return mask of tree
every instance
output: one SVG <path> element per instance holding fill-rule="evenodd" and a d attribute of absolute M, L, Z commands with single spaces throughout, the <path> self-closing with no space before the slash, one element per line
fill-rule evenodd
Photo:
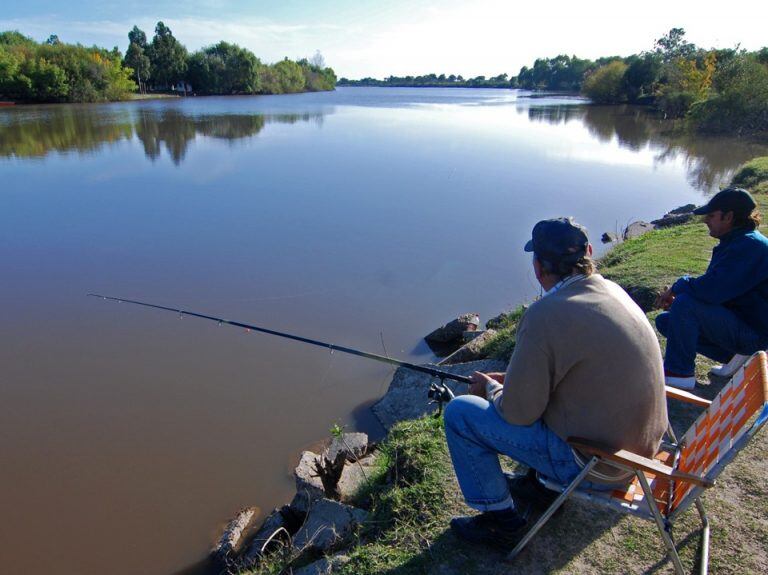
<path fill-rule="evenodd" d="M 622 101 L 625 95 L 623 91 L 623 78 L 628 66 L 620 60 L 616 60 L 598 69 L 586 77 L 581 91 L 596 103 L 614 103 Z"/>
<path fill-rule="evenodd" d="M 131 42 L 125 56 L 124 65 L 133 70 L 133 76 L 137 83 L 140 91 L 145 92 L 144 86 L 145 86 L 150 77 L 150 73 L 151 65 L 150 60 L 142 46 L 135 42 Z"/>
<path fill-rule="evenodd" d="M 768 132 L 768 64 L 762 63 L 760 52 L 749 54 L 741 54 L 727 62 L 716 71 L 712 80 L 713 95 L 692 105 L 689 115 L 691 123 L 699 130 L 709 132 L 747 134 L 764 133 Z"/>
<path fill-rule="evenodd" d="M 293 93 L 300 92 L 304 89 L 306 84 L 304 75 L 300 66 L 295 62 L 291 61 L 286 58 L 270 67 L 271 74 L 268 75 L 270 86 L 269 93 Z"/>
<path fill-rule="evenodd" d="M 57 45 L 61 43 L 60 39 L 59 39 L 58 35 L 53 34 L 49 36 L 45 43 L 49 45 Z"/>
<path fill-rule="evenodd" d="M 326 66 L 325 60 L 320 50 L 317 50 L 314 55 L 310 61 L 311 65 L 319 69 L 324 69 Z"/>
<path fill-rule="evenodd" d="M 635 103 L 653 95 L 655 90 L 655 85 L 658 81 L 661 69 L 661 57 L 655 53 L 645 53 L 640 56 L 630 57 L 628 67 L 624 75 L 625 90 L 629 101 Z"/>
<path fill-rule="evenodd" d="M 162 88 L 167 88 L 176 82 L 184 80 L 187 69 L 187 49 L 177 41 L 172 32 L 163 22 L 158 22 L 155 29 L 155 35 L 149 48 L 148 53 L 151 65 L 150 73 L 155 87 Z"/>
<path fill-rule="evenodd" d="M 140 29 L 134 25 L 133 29 L 128 33 L 129 43 L 135 43 L 144 50 L 146 50 L 148 46 L 147 39 L 145 32 Z"/>
<path fill-rule="evenodd" d="M 252 52 L 239 46 L 225 42 L 220 42 L 215 45 L 196 52 L 190 56 L 188 63 L 188 77 L 198 92 L 206 94 L 254 94 L 259 92 L 261 88 L 260 70 L 262 66 L 260 62 Z"/>
<path fill-rule="evenodd" d="M 679 57 L 687 58 L 691 57 L 696 51 L 696 45 L 686 42 L 684 38 L 686 31 L 682 28 L 672 28 L 668 33 L 655 41 L 655 45 L 656 53 L 660 54 L 665 62 L 669 62 Z"/>

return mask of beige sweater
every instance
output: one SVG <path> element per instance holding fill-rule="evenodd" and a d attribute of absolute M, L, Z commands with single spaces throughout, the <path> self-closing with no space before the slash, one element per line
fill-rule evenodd
<path fill-rule="evenodd" d="M 655 334 L 643 312 L 619 286 L 596 273 L 563 287 L 533 304 L 524 314 L 518 329 L 516 346 L 507 369 L 504 386 L 496 388 L 490 397 L 499 412 L 511 424 L 528 425 L 540 418 L 561 438 L 579 437 L 597 441 L 616 448 L 626 449 L 648 457 L 655 455 L 667 425 L 667 417 L 662 358 Z"/>

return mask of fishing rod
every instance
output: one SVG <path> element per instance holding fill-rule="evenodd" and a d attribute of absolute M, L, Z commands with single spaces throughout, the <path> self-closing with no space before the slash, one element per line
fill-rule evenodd
<path fill-rule="evenodd" d="M 409 369 L 418 372 L 427 374 L 440 379 L 440 384 L 432 383 L 429 392 L 429 398 L 438 403 L 441 409 L 443 404 L 453 398 L 451 390 L 443 384 L 443 380 L 447 379 L 468 384 L 472 382 L 469 377 L 455 374 L 442 370 L 411 363 L 372 353 L 274 330 L 245 323 L 225 319 L 196 312 L 139 301 L 89 293 L 88 296 L 121 303 L 127 303 L 167 311 L 176 313 L 182 316 L 190 316 L 214 321 L 221 325 L 225 324 L 246 329 L 248 331 L 255 331 L 289 339 L 329 349 L 331 352 L 338 351 Z"/>

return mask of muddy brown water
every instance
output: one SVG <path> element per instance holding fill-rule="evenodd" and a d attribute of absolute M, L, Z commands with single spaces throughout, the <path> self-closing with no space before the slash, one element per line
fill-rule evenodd
<path fill-rule="evenodd" d="M 98 105 L 16 107 L 0 110 L 0 256 L 2 260 L 0 352 L 0 541 L 3 573 L 158 574 L 206 572 L 203 561 L 222 524 L 242 505 L 268 510 L 292 497 L 290 471 L 300 450 L 325 436 L 334 422 L 376 434 L 380 431 L 367 408 L 386 388 L 390 367 L 196 319 L 84 297 L 92 291 L 182 307 L 341 344 L 421 362 L 432 358 L 420 337 L 459 313 L 475 310 L 485 319 L 538 293 L 523 246 L 536 220 L 571 214 L 588 227 L 594 240 L 634 219 L 651 219 L 683 203 L 701 203 L 742 162 L 767 150 L 745 142 L 674 135 L 669 125 L 632 108 L 587 106 L 577 99 L 554 96 L 534 99 L 519 91 L 349 88 L 330 93 L 269 97 L 197 98 Z"/>

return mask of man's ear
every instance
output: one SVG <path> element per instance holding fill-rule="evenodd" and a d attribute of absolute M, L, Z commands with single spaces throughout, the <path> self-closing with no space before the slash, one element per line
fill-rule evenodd
<path fill-rule="evenodd" d="M 587 249 L 586 252 L 587 257 L 591 257 L 593 253 L 593 248 L 591 243 L 588 243 Z"/>
<path fill-rule="evenodd" d="M 735 216 L 734 212 L 733 211 L 729 211 L 727 212 L 723 212 L 722 218 L 724 223 L 732 224 L 734 220 Z"/>

